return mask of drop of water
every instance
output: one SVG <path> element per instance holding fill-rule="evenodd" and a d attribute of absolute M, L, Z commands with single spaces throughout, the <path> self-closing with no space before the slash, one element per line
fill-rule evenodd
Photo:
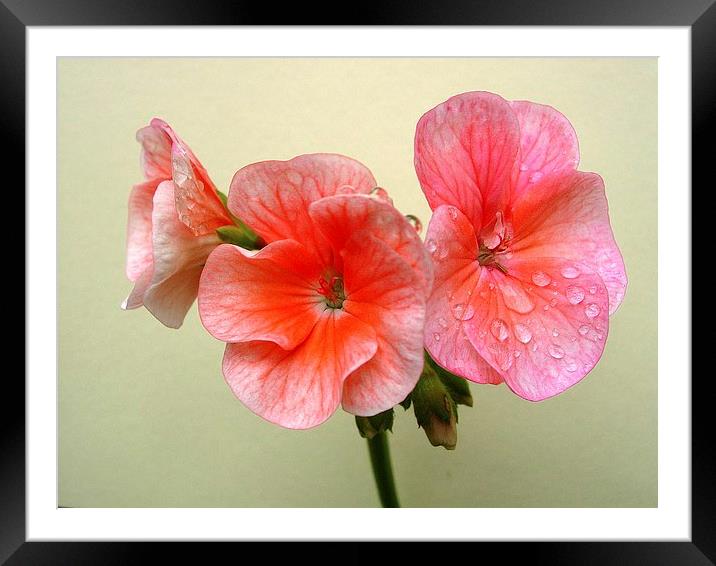
<path fill-rule="evenodd" d="M 574 372 L 578 369 L 578 364 L 572 360 L 565 360 L 565 369 L 569 372 L 573 373 Z"/>
<path fill-rule="evenodd" d="M 532 352 L 536 352 L 538 348 L 538 347 L 536 342 L 533 342 L 531 348 L 531 350 Z"/>
<path fill-rule="evenodd" d="M 454 207 L 449 207 L 448 209 L 448 213 L 451 219 L 454 221 L 457 219 L 457 209 Z"/>
<path fill-rule="evenodd" d="M 508 329 L 506 323 L 500 319 L 496 319 L 492 322 L 490 330 L 494 337 L 501 341 L 503 341 L 507 339 L 509 335 Z"/>
<path fill-rule="evenodd" d="M 521 356 L 521 352 L 519 350 L 515 350 L 513 354 L 515 358 L 519 358 Z"/>
<path fill-rule="evenodd" d="M 501 289 L 505 305 L 510 309 L 521 314 L 525 314 L 531 312 L 535 307 L 534 303 L 526 292 L 518 282 L 505 282 Z"/>
<path fill-rule="evenodd" d="M 514 332 L 516 337 L 521 343 L 525 344 L 529 343 L 532 338 L 532 334 L 529 328 L 525 325 L 518 323 L 514 325 Z"/>
<path fill-rule="evenodd" d="M 528 166 L 524 163 L 523 162 L 520 166 L 520 171 L 524 172 L 528 170 Z"/>
<path fill-rule="evenodd" d="M 439 326 L 440 325 L 443 329 L 447 329 L 448 327 L 448 323 L 446 319 L 442 317 L 438 319 Z"/>
<path fill-rule="evenodd" d="M 589 326 L 585 325 L 583 325 L 579 327 L 578 332 L 581 336 L 584 336 L 588 334 L 590 329 Z"/>
<path fill-rule="evenodd" d="M 340 187 L 339 187 L 336 193 L 340 195 L 351 195 L 356 193 L 356 189 L 353 187 L 349 185 L 344 185 Z M 296 184 L 300 183 L 300 179 L 297 183 L 294 181 Z"/>
<path fill-rule="evenodd" d="M 576 268 L 572 266 L 562 267 L 561 272 L 562 276 L 568 279 L 573 279 L 579 276 L 580 275 L 580 271 Z"/>
<path fill-rule="evenodd" d="M 532 280 L 534 284 L 540 287 L 544 287 L 548 285 L 551 281 L 551 277 L 542 271 L 537 271 L 532 274 Z"/>
<path fill-rule="evenodd" d="M 370 195 L 374 197 L 392 204 L 393 202 L 388 193 L 384 188 L 380 187 L 375 187 L 371 190 Z"/>
<path fill-rule="evenodd" d="M 595 286 L 590 286 L 589 289 L 588 288 L 590 294 L 595 294 L 597 291 L 597 287 Z"/>
<path fill-rule="evenodd" d="M 558 337 L 560 333 L 559 333 L 558 329 L 554 328 L 552 332 L 553 337 Z"/>
<path fill-rule="evenodd" d="M 547 305 L 544 305 L 543 309 L 544 311 L 548 311 L 550 309 L 550 305 L 546 304 Z"/>
<path fill-rule="evenodd" d="M 552 357 L 556 359 L 560 359 L 564 357 L 565 353 L 563 349 L 559 346 L 555 344 L 551 344 L 548 349 L 549 353 Z"/>
<path fill-rule="evenodd" d="M 472 319 L 474 317 L 475 311 L 473 307 L 470 304 L 458 303 L 452 306 L 453 315 L 456 320 L 465 321 Z"/>
<path fill-rule="evenodd" d="M 543 173 L 539 171 L 536 171 L 529 176 L 529 181 L 530 183 L 534 183 L 538 181 L 543 177 Z"/>
<path fill-rule="evenodd" d="M 566 295 L 569 302 L 574 305 L 578 304 L 584 299 L 585 295 L 584 291 L 581 287 L 575 286 L 569 286 L 566 290 Z"/>
<path fill-rule="evenodd" d="M 434 332 L 433 337 L 435 341 L 440 341 L 441 336 L 440 335 L 439 333 L 435 333 Z"/>
<path fill-rule="evenodd" d="M 448 255 L 448 251 L 446 248 L 442 248 L 439 253 L 438 255 L 438 259 L 440 260 L 444 260 L 447 256 Z"/>
<path fill-rule="evenodd" d="M 419 235 L 422 231 L 423 225 L 419 218 L 417 216 L 410 214 L 409 214 L 405 216 L 408 221 Z"/>
<path fill-rule="evenodd" d="M 426 243 L 426 247 L 428 251 L 432 254 L 436 254 L 434 253 L 436 252 L 438 247 L 436 242 L 432 239 L 428 239 Z"/>
<path fill-rule="evenodd" d="M 511 353 L 505 344 L 498 344 L 490 347 L 490 349 L 494 355 L 496 361 L 499 367 L 503 370 L 508 370 L 511 366 L 513 362 L 513 358 Z"/>
<path fill-rule="evenodd" d="M 593 303 L 589 303 L 585 308 L 585 314 L 588 318 L 592 319 L 598 316 L 600 312 L 600 308 L 597 304 Z"/>
<path fill-rule="evenodd" d="M 558 304 L 558 300 L 555 298 L 554 298 L 550 301 L 550 305 L 553 307 L 557 305 Z"/>

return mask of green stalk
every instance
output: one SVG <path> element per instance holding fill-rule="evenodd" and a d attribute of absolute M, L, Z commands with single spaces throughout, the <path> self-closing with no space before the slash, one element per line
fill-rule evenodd
<path fill-rule="evenodd" d="M 384 508 L 395 508 L 400 507 L 394 481 L 389 449 L 387 432 L 379 432 L 373 436 L 373 438 L 367 440 L 372 467 L 381 503 Z"/>

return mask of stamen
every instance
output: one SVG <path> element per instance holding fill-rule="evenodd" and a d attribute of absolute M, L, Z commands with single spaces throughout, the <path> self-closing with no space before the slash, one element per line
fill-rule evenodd
<path fill-rule="evenodd" d="M 324 277 L 320 277 L 318 293 L 324 297 L 327 306 L 335 309 L 342 308 L 345 297 L 342 277 L 335 275 L 328 280 Z"/>

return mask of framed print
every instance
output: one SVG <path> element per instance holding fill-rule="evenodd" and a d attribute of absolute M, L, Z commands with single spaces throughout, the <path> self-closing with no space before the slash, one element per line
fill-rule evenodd
<path fill-rule="evenodd" d="M 614 4 L 609 11 L 570 2 L 556 16 L 538 4 L 404 8 L 396 4 L 362 14 L 351 27 L 298 20 L 270 22 L 254 5 L 231 12 L 222 4 L 185 12 L 157 3 L 133 11 L 111 3 L 7 3 L 2 9 L 5 123 L 14 137 L 8 162 L 19 162 L 25 146 L 27 283 L 26 412 L 5 415 L 2 557 L 10 563 L 141 561 L 149 541 L 344 541 L 363 557 L 371 541 L 497 542 L 509 555 L 549 563 L 710 564 L 714 559 L 714 474 L 702 382 L 691 379 L 691 178 L 705 163 L 704 134 L 712 113 L 714 8 L 708 1 L 679 6 Z"/>

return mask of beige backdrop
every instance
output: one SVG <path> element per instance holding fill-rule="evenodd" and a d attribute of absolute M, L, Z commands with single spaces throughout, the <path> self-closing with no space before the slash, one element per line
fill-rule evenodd
<path fill-rule="evenodd" d="M 452 95 L 469 90 L 490 90 L 510 99 L 526 99 L 555 106 L 570 119 L 580 137 L 582 170 L 599 172 L 605 179 L 614 230 L 626 262 L 630 285 L 623 305 L 613 318 L 606 351 L 597 367 L 583 382 L 556 398 L 535 404 L 519 399 L 504 386 L 472 386 L 475 408 L 460 408 L 459 443 L 454 453 L 431 447 L 410 413 L 398 409 L 391 443 L 400 495 L 404 506 L 526 507 L 649 507 L 657 505 L 657 60 L 653 59 L 175 59 L 59 59 L 59 97 L 59 505 L 115 507 L 374 506 L 378 503 L 365 447 L 355 428 L 353 417 L 341 411 L 317 429 L 300 432 L 285 430 L 259 419 L 233 397 L 219 372 L 223 345 L 203 331 L 194 306 L 180 331 L 167 330 L 144 310 L 124 312 L 118 307 L 131 287 L 124 274 L 126 206 L 131 185 L 141 179 L 134 132 L 154 116 L 164 117 L 193 148 L 219 188 L 225 191 L 234 172 L 243 165 L 264 159 L 287 159 L 301 153 L 336 152 L 352 156 L 369 166 L 401 210 L 429 220 L 429 211 L 412 166 L 414 127 L 421 114 Z"/>

